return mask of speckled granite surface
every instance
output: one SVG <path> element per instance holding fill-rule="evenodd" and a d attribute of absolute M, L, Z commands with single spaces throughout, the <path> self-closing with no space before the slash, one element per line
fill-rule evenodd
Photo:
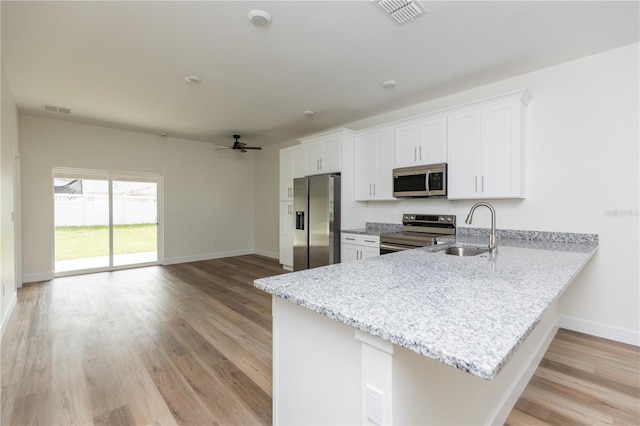
<path fill-rule="evenodd" d="M 496 229 L 496 239 L 511 243 L 515 241 L 534 241 L 557 243 L 581 244 L 592 245 L 598 245 L 598 234 L 569 233 L 538 231 Z M 484 228 L 458 227 L 456 230 L 456 235 L 464 237 L 475 237 L 489 239 L 490 229 Z"/>
<path fill-rule="evenodd" d="M 382 233 L 390 233 L 399 232 L 403 229 L 401 224 L 380 223 L 367 222 L 365 228 L 355 229 L 342 230 L 341 232 L 345 233 L 349 233 L 356 234 L 378 236 Z"/>
<path fill-rule="evenodd" d="M 286 300 L 482 378 L 491 379 L 497 374 L 542 318 L 546 310 L 560 295 L 597 250 L 597 244 L 575 244 L 553 241 L 503 241 L 499 242 L 499 253 L 493 260 L 487 254 L 471 257 L 450 256 L 438 251 L 455 243 L 450 241 L 439 245 L 381 256 L 360 261 L 328 266 L 256 280 L 255 287 Z M 487 246 L 484 237 L 460 235 L 455 244 L 471 247 Z"/>

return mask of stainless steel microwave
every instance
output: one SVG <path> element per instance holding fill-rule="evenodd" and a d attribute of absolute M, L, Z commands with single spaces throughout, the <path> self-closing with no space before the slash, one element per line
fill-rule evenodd
<path fill-rule="evenodd" d="M 447 197 L 447 163 L 441 163 L 439 164 L 425 165 L 401 168 L 397 168 L 393 170 L 393 196 L 397 198 L 430 197 Z"/>

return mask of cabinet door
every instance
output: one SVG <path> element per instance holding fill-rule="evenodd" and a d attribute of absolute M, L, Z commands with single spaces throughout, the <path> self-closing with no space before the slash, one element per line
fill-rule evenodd
<path fill-rule="evenodd" d="M 370 247 L 366 247 L 362 246 L 361 248 L 360 246 L 360 259 L 364 259 L 379 256 L 380 254 L 379 247 L 378 249 Z"/>
<path fill-rule="evenodd" d="M 309 175 L 322 173 L 321 163 L 323 154 L 322 155 L 323 149 L 322 143 L 319 142 L 309 143 L 303 145 L 306 152 L 306 174 Z"/>
<path fill-rule="evenodd" d="M 355 141 L 355 159 L 354 163 L 355 197 L 356 201 L 365 201 L 373 198 L 373 186 L 375 178 L 376 168 L 376 156 L 377 134 L 371 134 L 358 137 Z"/>
<path fill-rule="evenodd" d="M 482 109 L 482 155 L 481 190 L 483 197 L 499 198 L 508 197 L 519 197 L 523 195 L 521 191 L 521 133 L 520 122 L 521 104 L 520 100 L 488 107 Z"/>
<path fill-rule="evenodd" d="M 293 150 L 289 148 L 280 149 L 279 165 L 280 175 L 280 200 L 292 200 L 293 196 Z"/>
<path fill-rule="evenodd" d="M 306 166 L 307 168 L 306 159 L 306 154 L 307 152 L 304 146 L 298 146 L 292 149 L 293 153 L 293 179 L 303 177 L 307 175 Z"/>
<path fill-rule="evenodd" d="M 453 114 L 449 116 L 448 125 L 448 199 L 477 197 L 482 182 L 478 182 L 480 154 L 480 146 L 481 130 L 480 126 L 481 110 L 477 109 Z"/>
<path fill-rule="evenodd" d="M 413 166 L 419 163 L 419 151 L 420 129 L 417 124 L 412 124 L 395 128 L 395 167 L 404 167 Z"/>
<path fill-rule="evenodd" d="M 280 222 L 280 233 L 279 256 L 279 262 L 283 265 L 293 267 L 293 202 L 280 202 L 280 212 L 279 216 Z"/>
<path fill-rule="evenodd" d="M 440 117 L 425 121 L 421 125 L 421 146 L 418 148 L 420 164 L 434 164 L 447 162 L 447 117 Z"/>
<path fill-rule="evenodd" d="M 359 246 L 350 244 L 343 243 L 341 246 L 341 263 L 344 263 L 359 260 Z"/>
<path fill-rule="evenodd" d="M 375 152 L 376 156 L 375 162 L 373 195 L 375 200 L 396 200 L 393 196 L 393 174 L 395 149 L 394 148 L 394 135 L 391 129 L 378 134 L 376 141 L 376 148 Z"/>
<path fill-rule="evenodd" d="M 341 172 L 341 137 L 336 136 L 322 143 L 322 156 L 320 164 L 322 173 L 326 173 Z"/>
<path fill-rule="evenodd" d="M 392 129 L 388 129 L 358 137 L 355 143 L 355 197 L 357 201 L 378 200 L 393 200 L 392 191 L 393 180 L 392 173 L 394 165 L 394 154 L 393 133 Z"/>

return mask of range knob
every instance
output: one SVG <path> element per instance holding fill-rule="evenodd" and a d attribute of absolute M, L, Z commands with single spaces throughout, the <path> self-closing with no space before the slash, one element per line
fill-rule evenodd
<path fill-rule="evenodd" d="M 445 217 L 441 216 L 440 216 L 438 220 L 439 222 L 443 222 L 445 221 Z"/>
<path fill-rule="evenodd" d="M 451 217 L 447 217 L 447 222 L 452 222 L 452 218 Z"/>

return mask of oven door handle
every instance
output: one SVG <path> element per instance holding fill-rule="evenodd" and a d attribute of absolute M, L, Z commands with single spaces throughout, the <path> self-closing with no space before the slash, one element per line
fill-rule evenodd
<path fill-rule="evenodd" d="M 380 250 L 381 249 L 392 251 L 400 251 L 409 250 L 418 247 L 406 247 L 395 245 L 390 245 L 382 243 L 379 246 Z"/>

